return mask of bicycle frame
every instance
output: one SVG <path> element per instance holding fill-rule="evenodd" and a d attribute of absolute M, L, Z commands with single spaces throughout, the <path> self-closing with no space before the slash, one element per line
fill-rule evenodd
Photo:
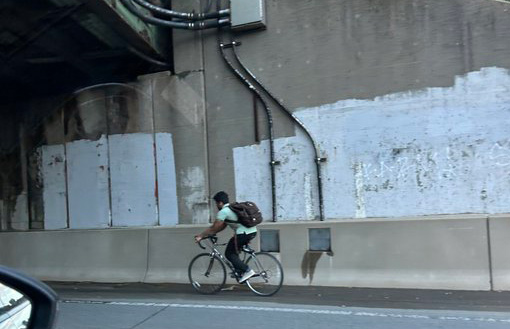
<path fill-rule="evenodd" d="M 215 236 L 208 236 L 201 240 L 208 240 L 210 242 L 202 245 L 202 241 L 197 242 L 200 248 L 209 252 L 199 254 L 193 258 L 189 265 L 188 272 L 189 278 L 192 285 L 198 292 L 207 294 L 219 292 L 227 280 L 227 269 L 230 269 L 230 276 L 235 279 L 239 283 L 242 276 L 236 270 L 234 266 L 219 249 L 218 246 L 224 246 L 228 243 L 218 244 L 218 238 Z M 242 260 L 255 272 L 254 276 L 242 283 L 246 283 L 251 291 L 260 296 L 271 296 L 278 292 L 282 286 L 283 280 L 283 270 L 281 265 L 277 258 L 268 253 L 262 252 L 257 252 L 248 245 L 244 245 L 241 249 L 243 253 Z M 203 276 L 212 278 L 218 284 L 212 284 L 212 288 L 201 289 L 201 280 L 199 277 L 205 278 Z M 195 260 L 202 259 L 202 267 L 197 266 L 198 272 L 192 273 Z M 218 279 L 217 264 L 222 266 L 221 272 L 221 277 Z M 250 280 L 255 277 L 259 278 L 255 280 Z M 206 280 L 204 283 L 208 284 Z"/>
<path fill-rule="evenodd" d="M 239 278 L 237 271 L 231 263 L 215 246 L 223 246 L 228 243 L 222 244 L 217 244 L 217 237 L 213 236 L 210 236 L 206 238 L 208 239 L 211 245 L 207 244 L 207 246 L 210 250 L 211 257 L 217 256 L 223 264 L 227 266 L 233 273 L 238 282 L 240 277 Z M 258 267 L 261 268 L 261 265 L 257 259 L 255 255 L 255 251 L 250 248 L 248 250 L 246 245 L 242 249 L 244 256 L 242 261 L 246 263 L 248 257 L 252 257 L 257 264 Z M 201 242 L 199 242 L 200 248 L 205 249 L 207 248 L 202 246 Z M 212 269 L 209 267 L 206 274 Z M 208 266 L 212 267 L 212 263 Z"/>

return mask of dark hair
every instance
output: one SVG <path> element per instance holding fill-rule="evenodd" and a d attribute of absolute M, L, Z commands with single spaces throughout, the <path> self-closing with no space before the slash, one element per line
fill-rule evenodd
<path fill-rule="evenodd" d="M 217 192 L 213 197 L 213 199 L 217 202 L 221 202 L 225 204 L 229 203 L 229 198 L 227 193 L 223 191 L 219 191 L 221 192 Z"/>

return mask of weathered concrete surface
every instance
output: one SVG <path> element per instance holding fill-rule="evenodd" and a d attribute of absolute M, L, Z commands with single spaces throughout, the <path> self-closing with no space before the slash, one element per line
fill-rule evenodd
<path fill-rule="evenodd" d="M 104 135 L 96 141 L 84 140 L 79 140 L 72 142 L 66 144 L 67 162 L 67 179 L 69 219 L 69 227 L 78 229 L 87 228 L 103 228 L 111 226 L 110 203 L 109 162 L 108 146 L 109 140 Z"/>
<path fill-rule="evenodd" d="M 147 230 L 76 230 L 69 231 L 1 233 L 0 263 L 7 266 L 16 268 L 44 280 L 83 281 L 114 282 L 142 281 L 146 270 L 148 235 Z"/>
<path fill-rule="evenodd" d="M 510 196 L 507 179 L 500 179 L 510 174 L 510 145 L 507 123 L 510 118 L 510 72 L 505 68 L 485 68 L 480 71 L 457 77 L 453 86 L 446 88 L 434 88 L 382 96 L 371 100 L 345 100 L 312 108 L 297 109 L 295 113 L 307 125 L 319 144 L 321 155 L 329 160 L 323 164 L 325 218 L 378 217 L 390 217 L 464 213 L 505 213 L 510 211 Z M 317 211 L 317 184 L 313 151 L 304 135 L 298 131 L 295 137 L 276 139 L 276 153 L 282 162 L 277 168 L 278 218 L 282 220 L 313 219 Z M 253 200 L 259 203 L 264 214 L 271 215 L 270 174 L 266 161 L 269 153 L 267 142 L 234 149 L 234 157 L 237 199 Z"/>
<path fill-rule="evenodd" d="M 155 132 L 170 132 L 173 138 L 179 214 L 180 224 L 207 223 L 210 217 L 209 208 L 208 170 L 206 128 L 207 124 L 205 116 L 203 72 L 190 72 L 184 74 L 171 76 L 166 72 L 145 77 L 152 80 L 152 86 L 154 103 L 155 127 Z"/>
<path fill-rule="evenodd" d="M 182 228 L 182 227 L 167 229 L 154 229 L 149 231 L 148 262 L 147 273 L 143 282 L 166 282 L 171 281 L 179 283 L 185 283 L 189 282 L 188 275 L 188 265 L 192 258 L 201 251 L 193 240 L 193 236 L 205 229 L 205 226 L 189 226 Z"/>
<path fill-rule="evenodd" d="M 276 229 L 280 231 L 280 253 L 276 254 L 284 268 L 286 285 L 304 285 L 362 287 L 490 290 L 490 277 L 486 217 L 479 216 L 449 217 L 423 219 L 405 218 L 399 220 L 369 220 L 349 222 L 314 222 L 263 224 L 259 229 Z M 194 255 L 203 251 L 193 244 L 193 236 L 206 227 L 196 225 L 171 228 L 79 231 L 65 231 L 30 233 L 2 233 L 0 241 L 0 262 L 13 267 L 22 269 L 35 276 L 49 280 L 63 281 L 164 282 L 187 283 L 187 266 Z M 332 248 L 331 253 L 308 252 L 308 228 L 331 228 Z M 232 232 L 226 231 L 220 239 L 226 241 Z"/>
<path fill-rule="evenodd" d="M 41 148 L 42 173 L 41 173 L 43 184 L 43 199 L 44 209 L 45 229 L 62 229 L 68 227 L 67 203 L 66 166 L 66 153 L 64 145 L 46 145 Z"/>
<path fill-rule="evenodd" d="M 485 217 L 465 216 L 464 218 L 454 217 L 444 220 L 430 219 L 417 221 L 407 218 L 397 221 L 386 220 L 324 223 L 266 224 L 262 228 L 280 229 L 281 252 L 281 260 L 286 273 L 286 285 L 328 285 L 358 287 L 374 287 L 372 283 L 377 282 L 377 287 L 420 288 L 433 288 L 484 290 L 490 289 L 488 249 Z M 332 253 L 308 252 L 308 239 L 307 230 L 312 227 L 331 227 Z"/>
<path fill-rule="evenodd" d="M 331 161 L 326 164 L 326 211 L 330 218 L 414 215 L 475 212 L 490 213 L 507 212 L 508 194 L 495 176 L 508 174 L 501 167 L 488 176 L 484 162 L 493 151 L 506 153 L 507 139 L 499 127 L 506 119 L 506 107 L 500 106 L 507 92 L 505 74 L 491 75 L 492 86 L 500 86 L 502 90 L 461 100 L 467 93 L 473 95 L 469 79 L 483 68 L 497 68 L 502 71 L 510 67 L 509 51 L 510 24 L 507 5 L 499 2 L 476 0 L 440 2 L 431 0 L 353 1 L 320 1 L 268 0 L 267 4 L 268 30 L 235 36 L 244 43 L 238 50 L 243 60 L 269 89 L 315 130 L 319 138 L 330 140 L 330 144 L 320 146 Z M 217 30 L 200 32 L 174 31 L 175 76 L 167 72 L 143 77 L 135 86 L 140 92 L 117 89 L 113 96 L 105 90 L 89 92 L 79 97 L 62 112 L 55 111 L 58 98 L 33 101 L 27 108 L 26 123 L 43 123 L 33 131 L 27 152 L 36 150 L 42 145 L 59 145 L 81 139 L 95 140 L 103 134 L 172 133 L 179 212 L 180 223 L 206 223 L 211 215 L 210 195 L 218 190 L 226 190 L 234 198 L 253 198 L 261 204 L 267 217 L 267 188 L 256 189 L 260 182 L 267 185 L 268 156 L 246 152 L 243 161 L 236 161 L 234 154 L 244 147 L 264 149 L 264 144 L 256 145 L 254 123 L 259 122 L 260 138 L 267 138 L 266 120 L 262 109 L 254 113 L 252 95 L 228 71 L 217 49 Z M 292 124 L 273 105 L 276 136 L 282 139 L 275 159 L 283 161 L 277 172 L 280 219 L 314 219 L 317 214 L 317 201 L 312 164 L 309 160 L 310 147 L 301 142 Z M 385 167 L 388 160 L 401 164 L 405 156 L 415 168 L 437 166 L 431 175 L 437 178 L 440 170 L 450 169 L 446 149 L 451 144 L 463 152 L 483 133 L 490 135 L 479 148 L 472 162 L 461 159 L 455 163 L 460 171 L 458 178 L 444 177 L 436 180 L 432 189 L 421 191 L 425 173 L 416 179 L 416 188 L 410 180 L 396 187 L 386 175 L 396 174 Z M 412 119 L 418 132 L 420 120 L 438 114 L 423 143 L 402 151 L 410 154 L 392 157 L 392 152 L 404 147 L 416 133 L 402 128 L 406 135 L 386 141 L 373 126 L 370 134 L 356 120 L 371 119 L 380 123 L 393 121 L 401 127 Z M 33 228 L 42 228 L 45 213 L 42 182 L 39 178 L 40 155 L 29 152 L 28 192 L 30 221 Z M 2 211 L 12 217 L 14 204 L 21 192 L 18 182 L 5 183 L 9 196 Z M 457 144 L 449 143 L 456 133 L 448 131 L 457 121 L 471 124 Z M 202 11 L 200 1 L 174 0 L 173 9 Z M 338 109 L 338 101 L 358 100 L 350 114 Z M 420 96 L 417 90 L 439 92 L 431 99 Z M 387 118 L 395 105 L 401 110 L 398 118 Z M 409 101 L 397 103 L 380 95 L 390 95 Z M 348 139 L 336 140 L 328 134 L 350 134 Z M 462 175 L 476 177 L 471 185 L 463 180 Z M 368 145 L 374 136 L 384 145 Z M 458 85 L 455 77 L 464 77 L 465 85 Z M 245 183 L 246 177 L 257 177 L 257 182 Z M 477 118 L 476 112 L 495 118 Z M 454 186 L 452 195 L 441 193 Z M 170 225 L 176 222 L 176 216 L 166 222 Z M 500 160 L 506 156 L 498 153 L 494 157 Z M 491 105 L 479 109 L 479 102 Z M 103 123 L 102 115 L 105 111 L 108 119 Z M 293 157 L 293 147 L 301 157 Z M 159 208 L 157 199 L 151 208 Z M 351 118 L 343 123 L 343 115 Z M 358 145 L 363 151 L 356 155 Z M 223 39 L 231 40 L 226 32 Z M 290 209 L 290 203 L 299 205 Z"/>
<path fill-rule="evenodd" d="M 488 67 L 510 68 L 510 59 L 507 55 L 510 45 L 501 41 L 510 39 L 510 22 L 508 18 L 509 4 L 479 0 L 438 2 L 434 1 L 406 1 L 402 0 L 384 1 L 320 1 L 268 0 L 267 5 L 268 27 L 263 31 L 236 35 L 235 39 L 243 42 L 238 51 L 244 62 L 270 90 L 293 110 L 308 108 L 350 99 L 372 99 L 378 96 L 433 87 L 452 87 L 456 77 Z M 209 30 L 204 36 L 205 71 L 207 99 L 210 176 L 211 191 L 223 189 L 242 199 L 245 192 L 236 190 L 243 182 L 234 181 L 232 174 L 235 169 L 231 149 L 254 144 L 253 131 L 254 124 L 251 94 L 228 72 L 218 53 L 216 33 Z M 331 211 L 345 211 L 344 216 L 354 216 L 356 212 L 354 183 L 350 180 L 337 183 L 344 184 L 349 196 L 340 207 L 329 206 Z M 276 134 L 281 137 L 295 135 L 288 121 L 276 118 Z M 336 126 L 322 131 L 331 133 L 345 131 L 353 126 Z M 269 158 L 257 159 L 257 172 L 265 171 L 264 164 Z M 281 172 L 277 176 L 277 181 L 287 183 L 289 176 Z M 334 175 L 348 175 L 352 170 L 347 163 L 345 168 Z M 410 110 L 412 115 L 425 115 L 425 110 Z M 493 129 L 480 121 L 482 132 Z M 286 154 L 276 153 L 277 160 L 285 160 Z M 309 125 L 314 118 L 305 117 L 304 123 Z M 326 188 L 325 193 L 331 196 L 338 194 Z M 309 217 L 302 210 L 299 218 Z M 345 147 L 356 148 L 356 144 L 349 144 Z M 445 130 L 442 137 L 447 138 L 449 133 Z M 385 108 L 374 108 L 375 113 Z M 322 123 L 327 120 L 314 117 Z M 372 136 L 364 136 L 367 142 Z M 245 190 L 252 186 L 247 184 Z"/>

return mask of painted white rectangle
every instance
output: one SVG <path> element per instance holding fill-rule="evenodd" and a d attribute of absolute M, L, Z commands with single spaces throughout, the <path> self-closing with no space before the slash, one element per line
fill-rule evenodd
<path fill-rule="evenodd" d="M 510 175 L 510 136 L 508 132 L 510 121 L 510 71 L 500 68 L 485 68 L 456 78 L 453 87 L 428 89 L 391 94 L 368 100 L 345 100 L 317 107 L 296 110 L 295 114 L 304 122 L 318 142 L 323 156 L 327 157 L 327 162 L 323 163 L 323 185 L 325 214 L 327 218 L 419 216 L 423 215 L 469 213 L 510 213 L 510 193 L 508 187 Z M 307 217 L 305 204 L 309 195 L 307 186 L 302 186 L 303 177 L 310 177 L 313 191 L 317 191 L 315 173 L 310 144 L 299 131 L 294 137 L 275 140 L 276 160 L 281 161 L 276 173 L 278 219 L 299 219 Z M 267 142 L 258 146 L 250 146 L 234 149 L 237 199 L 257 198 L 263 210 L 267 213 L 271 202 Z M 316 193 L 312 199 L 316 210 L 318 202 Z"/>
<path fill-rule="evenodd" d="M 42 171 L 43 181 L 44 223 L 45 229 L 60 229 L 67 228 L 67 213 L 66 190 L 65 163 L 65 149 L 63 145 L 44 145 L 42 148 Z"/>
<path fill-rule="evenodd" d="M 168 133 L 157 133 L 156 136 L 157 174 L 158 186 L 159 208 L 159 224 L 162 226 L 178 225 L 178 208 L 176 184 L 176 176 L 174 155 L 172 135 Z"/>
<path fill-rule="evenodd" d="M 311 220 L 315 218 L 318 208 L 314 201 L 317 194 L 315 188 L 316 180 L 310 175 L 315 172 L 313 151 L 308 148 L 307 142 L 304 138 L 285 138 L 277 139 L 274 144 L 276 156 L 275 160 L 280 161 L 280 165 L 276 166 L 275 173 L 276 195 L 277 201 L 276 214 L 277 220 L 283 220 L 291 218 L 295 220 Z M 234 156 L 236 200 L 243 201 L 249 200 L 257 203 L 265 219 L 272 219 L 271 185 L 270 174 L 269 141 L 264 141 L 260 144 L 247 147 L 234 149 Z"/>
<path fill-rule="evenodd" d="M 110 164 L 111 176 L 112 218 L 112 226 L 146 226 L 157 225 L 158 221 L 158 217 L 156 203 L 156 187 L 155 168 L 154 145 L 153 134 L 147 134 L 137 133 L 135 134 L 109 135 Z"/>
<path fill-rule="evenodd" d="M 110 216 L 109 194 L 108 171 L 108 152 L 107 139 L 104 135 L 99 140 L 95 141 L 85 140 L 79 140 L 67 144 L 67 153 L 68 159 L 67 164 L 68 176 L 70 228 L 76 229 L 95 228 L 104 228 L 109 226 Z"/>

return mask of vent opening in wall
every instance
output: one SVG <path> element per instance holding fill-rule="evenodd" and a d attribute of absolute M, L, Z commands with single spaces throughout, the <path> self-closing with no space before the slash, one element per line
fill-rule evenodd
<path fill-rule="evenodd" d="M 280 247 L 279 230 L 261 230 L 260 233 L 260 245 L 261 251 L 266 252 L 280 252 Z"/>
<path fill-rule="evenodd" d="M 331 252 L 331 237 L 330 228 L 309 228 L 309 251 L 318 251 Z"/>

